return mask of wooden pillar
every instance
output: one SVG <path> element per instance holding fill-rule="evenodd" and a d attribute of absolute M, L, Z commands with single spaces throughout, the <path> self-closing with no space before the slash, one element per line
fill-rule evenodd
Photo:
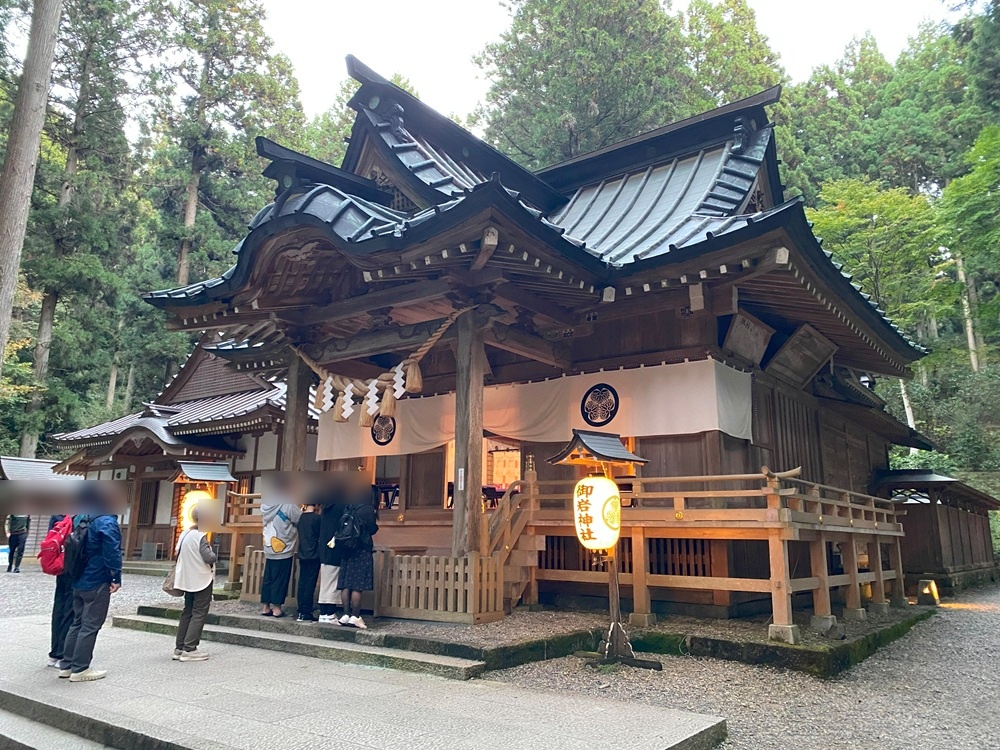
<path fill-rule="evenodd" d="M 790 586 L 790 576 L 787 541 L 781 538 L 779 530 L 773 530 L 768 538 L 772 603 L 772 623 L 769 627 L 769 639 L 787 642 L 794 645 L 801 641 L 798 626 L 793 623 L 792 610 L 792 594 Z"/>
<path fill-rule="evenodd" d="M 483 329 L 477 320 L 476 310 L 471 310 L 461 315 L 455 322 L 457 333 L 456 362 L 455 463 L 452 549 L 453 556 L 460 556 L 479 549 L 479 517 L 482 513 L 483 392 L 485 355 Z"/>
<path fill-rule="evenodd" d="M 279 468 L 283 471 L 301 471 L 305 468 L 306 440 L 309 412 L 309 389 L 311 381 L 311 371 L 297 355 L 292 351 L 287 376 L 287 389 L 285 402 L 285 417 L 281 447 Z"/>
<path fill-rule="evenodd" d="M 131 560 L 133 556 L 133 551 L 135 540 L 135 530 L 137 523 L 137 516 L 138 510 L 136 499 L 141 496 L 138 489 L 140 484 L 139 473 L 143 467 L 138 466 L 136 474 L 130 484 L 128 493 L 127 502 L 129 520 L 127 526 L 124 547 L 124 559 Z"/>
<path fill-rule="evenodd" d="M 844 616 L 844 620 L 866 620 L 866 612 L 861 605 L 861 594 L 858 571 L 858 560 L 856 543 L 853 536 L 849 536 L 846 541 L 841 543 L 841 553 L 845 574 L 849 575 L 849 583 L 846 588 Z"/>
<path fill-rule="evenodd" d="M 893 607 L 904 607 L 908 605 L 908 601 L 905 592 L 905 575 L 901 550 L 901 541 L 899 537 L 896 537 L 891 544 L 890 551 L 892 566 L 896 573 L 896 577 L 893 584 L 892 597 L 890 602 Z"/>
<path fill-rule="evenodd" d="M 651 611 L 651 598 L 647 580 L 648 568 L 647 542 L 644 528 L 640 526 L 634 526 L 631 535 L 633 595 L 633 612 L 629 618 L 629 624 L 637 626 L 648 626 L 655 623 L 655 617 Z"/>
<path fill-rule="evenodd" d="M 876 578 L 872 584 L 872 600 L 869 605 L 870 612 L 885 614 L 889 610 L 885 594 L 885 585 L 881 555 L 881 547 L 877 535 L 867 544 L 869 563 L 869 568 Z"/>
<path fill-rule="evenodd" d="M 828 576 L 827 540 L 825 535 L 820 533 L 817 540 L 810 542 L 810 564 L 812 577 L 817 579 L 817 587 L 813 591 L 814 627 L 818 618 L 832 618 L 830 591 Z"/>
<path fill-rule="evenodd" d="M 711 564 L 710 576 L 725 578 L 729 577 L 729 551 L 730 541 L 723 539 L 713 539 L 708 541 Z M 732 600 L 732 592 L 716 589 L 713 592 L 713 605 L 718 606 L 730 607 Z"/>

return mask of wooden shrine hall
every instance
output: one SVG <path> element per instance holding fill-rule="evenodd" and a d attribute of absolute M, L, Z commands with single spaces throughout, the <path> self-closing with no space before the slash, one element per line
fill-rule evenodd
<path fill-rule="evenodd" d="M 874 471 L 887 468 L 890 443 L 929 448 L 927 440 L 892 417 L 872 388 L 876 376 L 906 377 L 922 350 L 889 321 L 812 235 L 801 202 L 784 200 L 768 107 L 779 99 L 779 87 L 532 174 L 349 56 L 348 69 L 361 86 L 349 104 L 357 113 L 344 162 L 331 166 L 261 138 L 257 146 L 276 185 L 274 201 L 253 217 L 232 267 L 220 277 L 146 295 L 148 302 L 168 312 L 173 330 L 210 332 L 203 348 L 238 372 L 287 382 L 281 469 L 301 470 L 313 459 L 328 470 L 362 470 L 397 483 L 399 501 L 381 518 L 378 608 L 385 614 L 478 622 L 496 618 L 516 603 L 601 603 L 607 578 L 575 540 L 570 498 L 581 467 L 546 464 L 579 428 L 617 433 L 647 464 L 618 472 L 626 502 L 617 562 L 626 603 L 637 623 L 672 611 L 734 616 L 773 610 L 772 637 L 797 641 L 792 605 L 810 607 L 818 625 L 902 600 L 901 517 L 893 502 L 867 494 Z M 320 411 L 315 453 L 306 450 L 310 408 Z"/>

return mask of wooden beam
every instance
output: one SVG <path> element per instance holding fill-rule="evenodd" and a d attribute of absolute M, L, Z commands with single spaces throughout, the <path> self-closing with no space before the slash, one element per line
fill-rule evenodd
<path fill-rule="evenodd" d="M 461 556 L 479 549 L 482 479 L 483 421 L 483 362 L 484 330 L 478 323 L 475 311 L 469 311 L 460 316 L 455 323 L 458 345 L 456 357 L 455 466 L 454 487 L 452 551 L 453 556 Z"/>
<path fill-rule="evenodd" d="M 510 282 L 506 282 L 497 286 L 493 291 L 496 296 L 509 301 L 551 320 L 561 325 L 572 326 L 578 321 L 578 316 L 560 305 L 545 299 Z"/>
<path fill-rule="evenodd" d="M 470 270 L 474 272 L 481 270 L 486 264 L 497 248 L 499 241 L 499 230 L 493 226 L 489 226 L 484 230 L 479 251 L 477 255 L 470 266 Z"/>
<path fill-rule="evenodd" d="M 556 345 L 539 337 L 516 328 L 495 322 L 490 329 L 486 331 L 484 339 L 485 343 L 495 348 L 501 349 L 561 369 L 568 369 L 571 363 L 567 349 Z"/>
<path fill-rule="evenodd" d="M 405 326 L 386 328 L 344 339 L 335 339 L 306 347 L 306 352 L 319 363 L 324 364 L 360 358 L 404 349 L 413 350 L 432 336 L 444 322 L 444 318 Z"/>
<path fill-rule="evenodd" d="M 277 318 L 298 325 L 311 325 L 335 322 L 348 319 L 382 307 L 400 307 L 423 303 L 441 298 L 451 290 L 450 284 L 442 280 L 420 281 L 388 289 L 382 289 L 366 294 L 337 301 L 325 306 L 300 312 L 275 313 Z"/>

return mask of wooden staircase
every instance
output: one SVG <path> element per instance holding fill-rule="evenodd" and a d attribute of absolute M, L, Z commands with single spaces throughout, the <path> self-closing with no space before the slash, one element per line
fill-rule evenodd
<path fill-rule="evenodd" d="M 537 604 L 537 580 L 535 575 L 538 565 L 538 552 L 544 549 L 545 537 L 523 534 L 537 505 L 535 488 L 536 476 L 535 471 L 527 471 L 523 480 L 512 483 L 491 515 L 483 514 L 483 527 L 481 533 L 481 554 L 488 557 L 498 553 L 503 570 L 503 587 L 504 609 L 507 613 L 520 602 L 527 604 Z"/>

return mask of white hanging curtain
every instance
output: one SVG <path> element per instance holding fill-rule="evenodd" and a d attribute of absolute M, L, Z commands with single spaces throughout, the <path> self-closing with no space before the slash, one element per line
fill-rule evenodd
<path fill-rule="evenodd" d="M 750 439 L 752 414 L 751 376 L 709 358 L 701 361 L 576 375 L 536 383 L 488 386 L 484 390 L 484 430 L 511 439 L 535 442 L 558 442 L 570 440 L 572 429 L 591 429 L 635 437 L 680 435 L 719 430 L 737 438 Z M 455 394 L 420 398 L 405 398 L 396 404 L 394 418 L 377 417 L 371 429 L 360 429 L 356 412 L 348 422 L 336 422 L 331 411 L 320 417 L 317 460 L 420 453 L 443 445 L 455 438 Z"/>

